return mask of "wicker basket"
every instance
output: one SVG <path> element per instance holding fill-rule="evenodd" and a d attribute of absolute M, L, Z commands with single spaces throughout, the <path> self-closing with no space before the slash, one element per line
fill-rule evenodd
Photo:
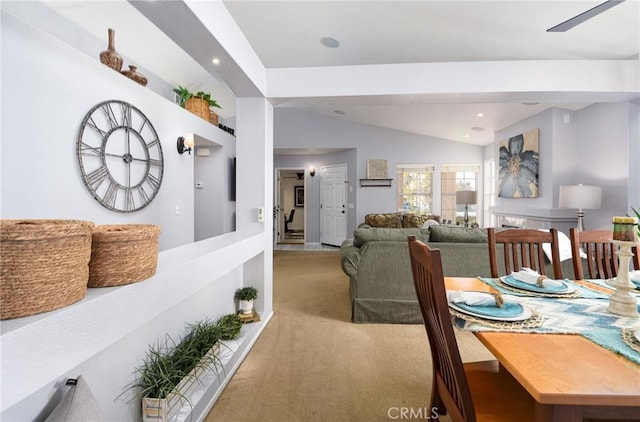
<path fill-rule="evenodd" d="M 198 97 L 191 97 L 190 99 L 186 100 L 185 105 L 185 109 L 205 120 L 210 122 L 210 112 L 209 105 L 208 101 Z"/>
<path fill-rule="evenodd" d="M 27 316 L 57 309 L 79 301 L 86 295 L 89 270 L 88 265 L 90 259 L 93 223 L 88 221 L 68 220 L 0 220 L 0 320 Z"/>
<path fill-rule="evenodd" d="M 154 225 L 136 224 L 125 224 L 123 225 L 106 225 L 96 226 L 93 232 L 93 238 L 91 256 L 91 260 L 89 264 L 89 287 L 108 287 L 129 284 L 149 278 L 155 274 L 157 265 L 159 227 Z"/>
<path fill-rule="evenodd" d="M 219 119 L 219 118 L 218 114 L 211 110 L 210 109 L 209 116 L 209 120 L 214 126 L 218 127 Z"/>

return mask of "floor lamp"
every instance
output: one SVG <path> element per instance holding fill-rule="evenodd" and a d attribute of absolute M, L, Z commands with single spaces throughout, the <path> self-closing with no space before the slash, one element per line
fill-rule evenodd
<path fill-rule="evenodd" d="M 576 185 L 560 186 L 559 195 L 559 207 L 564 208 L 572 208 L 577 209 L 577 230 L 580 232 L 584 230 L 583 220 L 584 214 L 583 209 L 599 209 L 601 205 L 602 188 L 598 186 L 591 186 L 580 184 Z"/>
<path fill-rule="evenodd" d="M 477 203 L 477 191 L 462 190 L 464 191 L 456 191 L 456 204 L 465 204 L 464 219 L 464 223 L 465 227 L 469 227 L 468 205 Z"/>

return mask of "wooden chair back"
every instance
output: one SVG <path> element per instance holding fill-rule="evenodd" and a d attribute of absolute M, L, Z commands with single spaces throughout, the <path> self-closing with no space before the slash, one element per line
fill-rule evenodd
<path fill-rule="evenodd" d="M 409 236 L 409 248 L 413 279 L 428 338 L 433 362 L 433 384 L 430 409 L 437 408 L 440 415 L 448 413 L 453 421 L 461 421 L 476 422 L 473 402 L 454 332 L 447 301 L 440 253 L 439 249 L 431 249 L 424 243 L 416 240 L 415 236 Z"/>
<path fill-rule="evenodd" d="M 574 273 L 575 279 L 582 279 L 586 276 L 590 279 L 609 279 L 617 276 L 618 268 L 618 258 L 615 254 L 617 247 L 612 241 L 613 234 L 611 229 L 599 229 L 583 231 L 579 232 L 576 228 L 571 228 L 569 234 L 571 245 Z M 632 259 L 634 269 L 640 270 L 640 258 L 637 247 L 633 247 L 632 252 L 634 255 Z M 585 261 L 587 269 L 587 274 L 584 274 L 584 267 L 583 262 L 580 256 L 580 250 L 582 250 L 586 256 Z"/>
<path fill-rule="evenodd" d="M 618 260 L 615 254 L 616 250 L 616 245 L 612 243 L 612 231 L 604 229 L 581 231 L 571 227 L 569 234 L 571 245 L 574 273 L 575 279 L 584 279 L 585 277 L 582 259 L 580 255 L 581 248 L 586 255 L 587 276 L 591 279 L 608 279 L 616 276 L 618 268 Z"/>
<path fill-rule="evenodd" d="M 523 267 L 531 268 L 541 274 L 546 275 L 545 262 L 545 254 L 542 247 L 544 243 L 549 243 L 551 247 L 553 274 L 554 279 L 563 279 L 559 253 L 557 229 L 552 228 L 547 231 L 532 229 L 512 229 L 497 231 L 493 228 L 487 228 L 491 276 L 495 278 L 500 277 L 497 259 L 497 249 L 499 244 L 503 247 L 504 255 L 504 275 L 508 275 L 513 271 L 518 271 Z"/>

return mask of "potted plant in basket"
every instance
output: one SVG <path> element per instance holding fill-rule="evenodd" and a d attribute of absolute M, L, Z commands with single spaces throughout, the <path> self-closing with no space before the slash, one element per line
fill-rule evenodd
<path fill-rule="evenodd" d="M 210 370 L 217 375 L 222 365 L 219 355 L 221 340 L 229 340 L 237 338 L 243 325 L 237 314 L 227 314 L 215 322 L 207 320 L 188 325 L 188 335 L 176 341 L 167 335 L 164 341 L 150 345 L 142 365 L 136 368 L 137 379 L 128 386 L 122 394 L 133 389 L 136 393 L 133 398 L 142 398 L 143 421 L 165 421 L 170 419 L 180 408 L 185 401 L 189 402 L 189 397 Z"/>
<path fill-rule="evenodd" d="M 237 289 L 235 293 L 235 298 L 239 300 L 239 307 L 242 313 L 246 315 L 253 313 L 253 303 L 256 298 L 257 300 L 257 289 L 254 287 L 247 286 L 249 287 L 245 287 Z"/>
<path fill-rule="evenodd" d="M 209 92 L 199 91 L 194 94 L 184 87 L 180 85 L 172 90 L 178 95 L 180 106 L 208 121 L 209 121 L 217 126 L 218 122 L 218 115 L 210 109 L 212 108 L 222 108 L 217 102 L 216 100 L 211 98 L 211 94 Z"/>

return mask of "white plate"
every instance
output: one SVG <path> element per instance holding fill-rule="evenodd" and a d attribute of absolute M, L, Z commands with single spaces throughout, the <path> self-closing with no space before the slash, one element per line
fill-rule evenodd
<path fill-rule="evenodd" d="M 511 317 L 498 317 L 490 316 L 482 314 L 475 313 L 469 310 L 458 307 L 455 303 L 449 303 L 449 306 L 459 312 L 473 316 L 483 319 L 501 321 L 522 321 L 528 319 L 532 316 L 532 309 L 522 303 L 521 305 L 523 308 L 523 312 L 519 315 Z"/>
<path fill-rule="evenodd" d="M 513 281 L 507 276 L 502 276 L 500 280 L 511 287 L 522 290 L 525 290 L 538 293 L 551 294 L 563 295 L 570 294 L 575 292 L 575 288 L 562 280 L 553 280 L 563 284 L 566 288 L 566 290 L 559 291 L 549 290 L 540 287 L 536 285 L 530 284 L 523 282 L 517 280 Z"/>

